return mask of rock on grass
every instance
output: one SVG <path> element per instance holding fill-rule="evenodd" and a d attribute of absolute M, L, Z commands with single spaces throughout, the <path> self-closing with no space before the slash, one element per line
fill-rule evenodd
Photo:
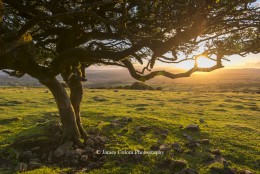
<path fill-rule="evenodd" d="M 67 142 L 63 144 L 57 148 L 54 152 L 54 156 L 57 158 L 59 158 L 66 154 L 71 148 L 72 150 L 73 142 Z"/>
<path fill-rule="evenodd" d="M 189 124 L 191 125 L 188 125 L 185 129 L 189 131 L 195 131 L 193 132 L 198 131 L 200 130 L 199 125 L 193 124 Z"/>

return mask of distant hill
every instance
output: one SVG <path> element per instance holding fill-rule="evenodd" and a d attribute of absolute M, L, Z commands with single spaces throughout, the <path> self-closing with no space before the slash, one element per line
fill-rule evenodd
<path fill-rule="evenodd" d="M 164 87 L 166 89 L 176 89 L 181 86 L 183 87 L 187 86 L 190 88 L 196 86 L 206 86 L 204 85 L 213 86 L 234 85 L 245 86 L 249 85 L 254 86 L 257 90 L 260 83 L 260 69 L 221 69 L 208 73 L 194 73 L 191 77 L 178 79 L 170 79 L 163 77 L 157 77 L 147 82 L 146 83 L 152 86 L 160 87 Z M 84 82 L 84 86 L 92 88 L 99 87 L 114 87 L 122 85 L 127 85 L 131 84 L 136 81 L 130 76 L 128 71 L 124 69 L 113 68 L 108 69 L 104 68 L 102 69 L 98 68 L 98 69 L 93 68 L 86 71 L 88 81 Z M 41 86 L 38 81 L 28 76 L 25 76 L 19 79 L 5 75 L 4 73 L 0 72 L 0 86 Z M 176 70 L 176 72 L 180 72 L 182 70 Z"/>

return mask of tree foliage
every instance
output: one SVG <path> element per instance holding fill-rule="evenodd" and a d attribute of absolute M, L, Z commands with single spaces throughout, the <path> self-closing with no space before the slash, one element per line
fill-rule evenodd
<path fill-rule="evenodd" d="M 78 66 L 80 61 L 83 68 L 95 64 L 116 65 L 128 68 L 132 76 L 138 80 L 144 81 L 159 75 L 163 75 L 172 78 L 187 76 L 196 71 L 210 71 L 222 67 L 222 63 L 228 56 L 236 54 L 242 55 L 259 52 L 259 7 L 251 0 L 236 0 L 232 1 L 222 0 L 167 0 L 163 1 L 155 0 L 144 1 L 130 0 L 104 0 L 98 1 L 90 0 L 86 1 L 78 0 L 53 0 L 49 1 L 43 0 L 5 0 L 5 16 L 2 24 L 4 29 L 2 35 L 6 41 L 28 40 L 32 39 L 36 54 L 32 55 L 33 62 L 43 68 L 52 76 L 65 72 L 71 66 Z M 195 60 L 194 68 L 183 74 L 174 74 L 164 71 L 147 72 L 151 70 L 158 61 L 172 64 L 196 59 L 198 55 L 203 55 L 217 63 L 211 68 L 203 69 L 198 67 Z M 27 72 L 25 68 L 2 65 L 2 69 L 7 68 Z M 139 71 L 133 66 L 137 63 L 143 64 L 144 69 Z M 23 66 L 24 62 L 19 65 Z"/>

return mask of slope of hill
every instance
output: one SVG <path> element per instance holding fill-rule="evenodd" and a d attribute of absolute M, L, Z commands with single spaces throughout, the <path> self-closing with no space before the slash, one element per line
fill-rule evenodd
<path fill-rule="evenodd" d="M 239 88 L 239 90 L 260 90 L 258 86 L 260 86 L 260 69 L 222 69 L 209 73 L 194 73 L 191 77 L 187 78 L 175 79 L 174 80 L 163 77 L 157 77 L 147 82 L 146 83 L 152 86 L 161 87 L 165 89 L 174 90 L 184 90 L 199 89 L 197 88 L 204 89 L 206 85 L 208 90 L 219 90 L 226 89 L 235 90 Z M 136 81 L 129 75 L 128 70 L 122 69 L 96 69 L 92 68 L 86 72 L 88 81 L 84 83 L 85 87 L 95 88 L 106 87 L 114 87 L 124 85 L 128 85 Z M 25 76 L 19 79 L 12 77 L 10 77 L 0 72 L 0 86 L 41 86 L 38 81 L 28 76 Z M 178 72 L 181 70 L 177 70 Z"/>

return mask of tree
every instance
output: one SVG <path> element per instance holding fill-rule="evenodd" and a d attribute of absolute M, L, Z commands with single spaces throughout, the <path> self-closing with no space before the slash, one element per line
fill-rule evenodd
<path fill-rule="evenodd" d="M 82 83 L 85 79 L 85 69 L 92 65 L 114 65 L 128 69 L 132 77 L 143 82 L 160 75 L 173 79 L 189 76 L 193 73 L 198 71 L 209 72 L 223 67 L 222 62 L 232 55 L 237 54 L 244 56 L 250 53 L 259 53 L 260 38 L 259 40 L 260 20 L 259 9 L 254 0 L 169 0 L 160 1 L 156 0 L 139 1 L 135 0 L 90 0 L 86 1 L 78 0 L 6 0 L 0 4 L 0 15 L 2 19 L 2 12 L 5 8 L 4 17 L 1 24 L 0 69 L 12 76 L 20 77 L 27 74 L 37 79 L 51 91 L 57 103 L 63 127 L 62 141 L 69 139 L 79 142 L 80 137 L 88 137 L 81 124 L 80 115 L 80 106 L 83 92 Z M 187 72 L 176 74 L 165 71 L 152 71 L 157 61 L 170 64 L 179 63 L 185 61 L 194 61 L 194 67 Z M 207 68 L 200 68 L 197 63 L 199 55 L 216 62 L 214 66 Z M 63 86 L 55 77 L 60 73 L 70 89 L 70 96 L 68 96 Z M 139 71 L 135 64 L 142 64 L 143 68 Z"/>

